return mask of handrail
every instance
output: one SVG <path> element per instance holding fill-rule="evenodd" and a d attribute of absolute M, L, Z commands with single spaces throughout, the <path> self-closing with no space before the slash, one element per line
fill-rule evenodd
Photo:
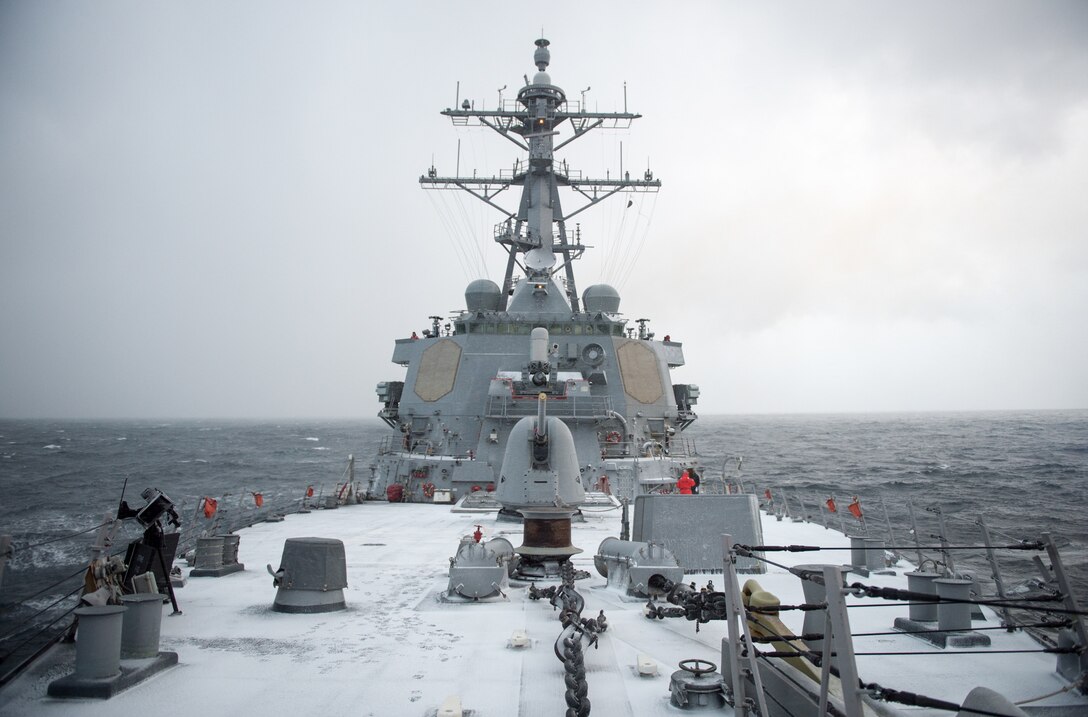
<path fill-rule="evenodd" d="M 78 597 L 85 585 L 81 577 L 87 573 L 90 557 L 74 571 L 28 594 L 7 600 L 3 617 L 8 618 L 18 609 L 26 607 L 26 612 L 10 625 L 4 625 L 0 634 L 0 688 L 16 677 L 34 659 L 68 632 L 70 624 L 57 631 L 57 622 L 74 619 L 73 612 L 82 604 Z M 248 493 L 223 494 L 217 498 L 219 507 L 209 519 L 195 512 L 199 504 L 191 510 L 184 501 L 177 505 L 182 519 L 176 557 L 182 557 L 194 549 L 198 538 L 218 532 L 232 532 L 261 522 L 273 516 L 303 511 L 309 506 L 309 498 L 304 494 L 298 497 L 283 495 L 264 501 L 261 507 L 245 508 L 244 504 Z M 65 541 L 85 540 L 89 555 L 93 552 L 95 539 L 84 537 L 114 522 L 107 520 L 85 529 L 23 545 L 14 544 L 8 536 L 0 536 L 7 547 L 4 551 L 8 569 L 39 548 Z M 107 544 L 105 557 L 124 556 L 130 540 L 125 539 L 113 544 Z M 30 603 L 44 596 L 56 597 L 43 608 L 32 607 Z M 315 495 L 325 494 L 324 486 L 318 486 Z M 60 608 L 69 599 L 73 604 Z M 0 561 L 0 571 L 6 566 Z"/>
<path fill-rule="evenodd" d="M 891 520 L 881 515 L 883 526 L 879 527 L 846 513 L 840 499 L 836 513 L 830 512 L 824 496 L 799 490 L 794 487 L 770 485 L 771 500 L 764 499 L 762 488 L 752 491 L 761 497 L 762 507 L 769 512 L 808 522 L 822 523 L 824 527 L 848 535 L 855 532 L 886 539 L 884 549 L 899 559 L 908 559 L 919 571 L 928 569 L 946 576 L 969 576 L 979 584 L 985 594 L 1001 599 L 1015 597 L 1016 590 L 1009 587 L 1039 574 L 1043 584 L 1055 582 L 1055 577 L 1037 557 L 1017 563 L 1012 560 L 1009 550 L 1042 550 L 1045 543 L 1040 536 L 1016 536 L 989 527 L 983 518 L 945 512 L 939 504 L 929 504 L 925 511 L 914 511 L 912 499 L 887 500 L 881 495 L 859 497 L 863 517 L 874 509 L 886 513 L 891 506 L 900 517 L 909 516 L 908 526 L 910 537 L 905 542 L 886 540 Z M 1025 619 L 1018 606 L 1011 605 L 1000 610 L 1001 618 L 1008 627 L 1021 627 Z M 787 509 L 789 502 L 801 506 L 800 511 Z M 999 544 L 994 540 L 1005 540 L 1007 544 Z M 954 563 L 953 552 L 960 556 Z M 811 509 L 814 500 L 816 509 Z"/>
<path fill-rule="evenodd" d="M 773 666 L 773 659 L 795 660 L 801 657 L 820 669 L 819 714 L 827 713 L 831 674 L 840 678 L 842 707 L 847 717 L 860 717 L 864 712 L 862 699 L 954 710 L 963 713 L 999 715 L 926 696 L 897 690 L 861 680 L 855 656 L 923 656 L 929 659 L 936 655 L 1043 653 L 1080 656 L 1080 673 L 1067 665 L 1064 672 L 1060 656 L 1058 671 L 1071 680 L 1069 687 L 1019 703 L 1033 702 L 1083 684 L 1086 679 L 1084 649 L 1088 636 L 1083 625 L 1088 612 L 1079 609 L 1063 576 L 1063 564 L 1048 533 L 1038 541 L 1007 546 L 986 546 L 988 552 L 998 547 L 1015 550 L 1036 550 L 1045 548 L 1055 567 L 1062 594 L 1050 599 L 1066 603 L 1064 608 L 1030 603 L 1043 602 L 1037 598 L 989 600 L 974 597 L 963 599 L 861 583 L 845 584 L 845 569 L 836 565 L 824 565 L 821 570 L 795 570 L 760 556 L 757 551 L 807 552 L 813 550 L 842 550 L 840 546 L 772 546 L 732 544 L 731 536 L 723 536 L 724 562 L 727 577 L 724 595 L 711 592 L 698 596 L 698 621 L 727 620 L 732 654 L 730 661 L 734 707 L 740 715 L 749 715 L 751 701 L 738 668 L 745 660 L 759 700 L 763 698 L 756 657 Z M 1079 644 L 1054 645 L 1038 640 L 1039 648 L 1025 648 L 935 651 L 931 650 L 854 650 L 854 637 L 905 634 L 900 629 L 893 632 L 852 632 L 847 612 L 860 607 L 886 607 L 886 603 L 846 604 L 843 598 L 848 595 L 919 604 L 962 604 L 1019 609 L 1066 616 L 1062 619 L 1021 624 L 1022 628 L 1073 628 L 1079 639 Z M 764 608 L 746 602 L 732 567 L 737 556 L 751 557 L 794 573 L 798 577 L 828 586 L 823 597 L 798 605 L 767 604 Z M 773 616 L 787 610 L 826 611 L 823 630 L 792 634 L 781 631 L 785 626 Z M 938 633 L 943 635 L 984 630 L 1007 630 L 1007 625 L 976 628 L 969 624 L 963 628 L 910 630 L 910 634 Z M 674 610 L 658 608 L 651 602 L 647 609 L 651 617 L 691 616 L 691 604 Z M 979 549 L 975 546 L 951 546 L 942 540 L 941 551 Z M 823 642 L 823 648 L 808 649 L 797 641 Z M 769 643 L 779 647 L 773 651 L 759 650 L 754 645 Z M 755 637 L 746 629 L 750 622 L 763 633 Z M 737 634 L 736 621 L 746 628 L 743 635 Z M 669 601 L 679 603 L 670 593 Z"/>

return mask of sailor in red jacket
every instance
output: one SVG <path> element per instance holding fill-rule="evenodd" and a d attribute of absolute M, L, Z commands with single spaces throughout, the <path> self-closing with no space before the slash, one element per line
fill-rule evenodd
<path fill-rule="evenodd" d="M 688 495 L 692 495 L 692 489 L 695 485 L 695 481 L 690 476 L 687 470 L 685 468 L 678 481 L 677 486 L 680 494 Z"/>

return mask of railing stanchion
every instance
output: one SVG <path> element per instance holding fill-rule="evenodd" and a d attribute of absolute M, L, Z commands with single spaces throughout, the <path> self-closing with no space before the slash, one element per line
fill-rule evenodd
<path fill-rule="evenodd" d="M 734 693 L 734 712 L 741 717 L 747 717 L 751 714 L 750 707 L 744 684 L 745 677 L 740 669 L 740 660 L 744 659 L 747 663 L 756 692 L 755 699 L 759 715 L 766 716 L 770 714 L 768 710 L 758 663 L 741 597 L 741 591 L 735 565 L 732 535 L 722 534 L 723 561 L 726 585 L 725 589 L 728 644 L 733 651 L 730 667 Z"/>
<path fill-rule="evenodd" d="M 836 566 L 826 566 L 823 572 L 826 591 L 828 620 L 831 624 L 831 641 L 825 636 L 825 646 L 833 642 L 840 680 L 846 717 L 862 717 L 863 709 L 853 645 L 843 585 L 842 570 Z"/>
<path fill-rule="evenodd" d="M 986 547 L 987 559 L 991 569 L 991 576 L 995 583 L 997 595 L 1003 600 L 1007 597 L 1004 587 L 1004 583 L 995 552 L 992 546 L 993 542 L 984 519 L 981 516 L 976 520 L 979 527 Z M 1001 607 L 1000 612 L 1005 626 L 1011 626 L 1014 622 L 1009 610 L 1007 607 Z"/>
<path fill-rule="evenodd" d="M 939 539 L 942 547 L 941 551 L 946 567 L 946 571 L 948 575 L 955 575 L 955 569 L 954 562 L 948 549 L 947 528 L 943 513 L 938 503 L 931 509 L 937 514 L 940 532 Z"/>
<path fill-rule="evenodd" d="M 886 504 L 882 493 L 879 498 L 883 512 L 886 527 L 888 535 L 888 545 L 896 546 L 898 544 L 895 539 Z M 898 551 L 893 551 L 897 557 L 898 555 Z"/>
<path fill-rule="evenodd" d="M 821 675 L 819 704 L 819 715 L 824 715 L 828 714 L 827 709 L 828 697 L 830 686 L 832 659 L 832 640 L 828 639 L 822 640 Z M 830 613 L 825 610 L 825 615 L 823 633 L 825 637 L 832 633 L 832 627 Z"/>
<path fill-rule="evenodd" d="M 1079 667 L 1081 676 L 1088 674 L 1088 633 L 1083 615 L 1080 611 L 1079 605 L 1067 577 L 1061 557 L 1050 533 L 1042 532 L 1041 537 L 1051 564 L 1051 568 L 1063 597 L 1064 606 L 1069 612 L 1069 617 L 1072 621 L 1072 630 L 1079 643 Z M 1068 680 L 1077 677 L 1066 674 Z M 1059 668 L 1063 662 L 1059 660 Z"/>
<path fill-rule="evenodd" d="M 848 534 L 845 528 L 845 524 L 843 519 L 842 512 L 837 510 L 836 515 L 838 518 L 840 527 L 840 531 L 844 536 L 848 535 Z M 832 495 L 832 500 L 835 501 L 837 507 L 837 502 L 834 495 Z"/>
<path fill-rule="evenodd" d="M 920 544 L 919 533 L 912 500 L 908 499 L 907 504 L 908 511 L 911 522 L 911 530 L 916 548 L 917 562 L 916 568 L 921 571 L 924 560 Z"/>
<path fill-rule="evenodd" d="M 0 535 L 0 589 L 2 589 L 4 571 L 7 561 L 13 555 L 12 540 L 11 535 Z"/>
<path fill-rule="evenodd" d="M 800 492 L 797 492 L 796 497 L 801 509 L 801 519 L 806 522 L 809 522 L 810 518 L 811 518 L 810 511 L 804 501 L 803 496 Z"/>

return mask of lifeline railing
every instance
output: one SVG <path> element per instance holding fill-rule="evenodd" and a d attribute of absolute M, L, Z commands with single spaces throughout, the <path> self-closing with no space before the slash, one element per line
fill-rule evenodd
<path fill-rule="evenodd" d="M 931 570 L 945 577 L 965 576 L 982 585 L 987 571 L 993 596 L 1003 600 L 1023 592 L 1040 592 L 1058 579 L 1037 553 L 1028 561 L 1010 562 L 1008 558 L 998 558 L 1002 544 L 1019 543 L 1021 539 L 990 527 L 983 516 L 969 517 L 948 513 L 936 502 L 918 508 L 913 500 L 907 499 L 897 504 L 878 495 L 872 498 L 853 496 L 845 509 L 835 494 L 816 495 L 789 487 L 772 486 L 757 493 L 763 509 L 781 519 L 817 523 L 848 536 L 872 538 L 883 542 L 882 549 L 914 563 L 918 570 Z M 754 483 L 746 484 L 738 476 L 732 481 L 723 481 L 726 492 L 756 492 Z M 1012 606 L 998 609 L 1003 621 L 1007 626 L 1017 626 L 1023 618 Z M 889 504 L 895 509 L 896 520 L 907 519 L 907 528 L 894 529 Z M 957 544 L 977 547 L 965 556 Z M 1046 635 L 1036 632 L 1036 639 L 1048 639 Z"/>
<path fill-rule="evenodd" d="M 864 682 L 859 678 L 855 657 L 861 655 L 926 655 L 1003 654 L 1041 652 L 1059 655 L 1058 672 L 1071 681 L 1066 687 L 1056 692 L 1017 702 L 1024 705 L 1072 689 L 1088 690 L 1088 638 L 1084 619 L 1088 612 L 1081 610 L 1070 588 L 1059 553 L 1051 535 L 1044 532 L 1038 540 L 1003 546 L 986 546 L 987 551 L 996 549 L 1045 551 L 1052 562 L 1060 592 L 1045 597 L 1011 598 L 996 600 L 966 599 L 844 581 L 845 568 L 835 565 L 823 565 L 822 574 L 781 565 L 764 557 L 765 553 L 778 551 L 801 552 L 842 549 L 811 546 L 752 546 L 733 544 L 730 536 L 724 536 L 730 563 L 737 555 L 753 558 L 784 568 L 806 580 L 819 582 L 825 588 L 826 602 L 791 606 L 746 607 L 745 620 L 757 621 L 760 614 L 775 614 L 788 610 L 827 609 L 823 633 L 797 636 L 777 634 L 760 641 L 780 643 L 792 649 L 758 653 L 753 646 L 756 640 L 749 635 L 753 655 L 763 659 L 803 657 L 821 668 L 820 714 L 826 714 L 830 673 L 835 672 L 843 686 L 843 701 L 847 717 L 860 717 L 862 694 L 874 700 L 985 715 L 1002 714 Z M 1034 626 L 1069 628 L 1076 640 L 1064 645 L 1042 646 L 1038 649 L 928 651 L 854 651 L 853 637 L 876 635 L 973 632 L 988 629 L 973 627 L 968 620 L 967 627 L 932 630 L 903 629 L 892 632 L 851 633 L 845 595 L 915 603 L 982 605 L 1048 614 L 1050 619 Z M 734 572 L 727 567 L 734 589 L 727 588 L 726 601 L 744 603 Z M 795 647 L 793 641 L 822 640 L 824 650 L 820 654 Z M 941 550 L 978 550 L 979 546 L 950 546 L 942 540 Z M 1047 601 L 1062 603 L 1062 607 L 1034 604 Z M 1062 655 L 1073 656 L 1074 664 L 1062 661 Z M 830 663 L 833 657 L 837 659 L 837 669 Z M 994 629 L 1010 629 L 1004 625 Z M 828 586 L 843 586 L 829 590 Z"/>
<path fill-rule="evenodd" d="M 90 527 L 32 542 L 19 542 L 13 535 L 0 534 L 0 658 L 0 689 L 49 647 L 70 635 L 74 624 L 74 610 L 80 607 L 90 563 L 97 558 L 124 557 L 128 544 L 136 537 L 123 534 L 123 523 L 112 514 L 105 514 L 102 521 Z M 325 486 L 307 486 L 299 495 L 267 494 L 256 490 L 210 497 L 189 498 L 175 505 L 182 520 L 176 554 L 180 559 L 193 551 L 200 537 L 228 533 L 291 513 L 306 512 L 312 508 L 326 507 L 329 501 L 348 502 L 361 493 L 348 468 L 341 480 L 326 495 Z M 65 544 L 78 550 L 87 549 L 87 559 L 56 566 L 52 577 L 39 581 L 23 593 L 17 592 L 12 580 L 27 577 L 28 566 L 41 565 L 43 548 L 55 555 L 57 547 Z"/>
<path fill-rule="evenodd" d="M 700 623 L 727 620 L 727 638 L 722 647 L 723 673 L 728 672 L 727 695 L 737 715 L 768 714 L 768 692 L 779 707 L 789 703 L 800 704 L 800 714 L 863 716 L 865 702 L 885 702 L 972 714 L 1002 716 L 1008 712 L 962 704 L 862 681 L 856 660 L 857 656 L 884 656 L 1048 653 L 1058 655 L 1058 672 L 1070 682 L 1059 690 L 1019 701 L 1017 705 L 1033 703 L 1075 689 L 1088 694 L 1088 639 L 1084 619 L 1088 612 L 1081 610 L 1064 576 L 1064 567 L 1052 537 L 1044 532 L 1039 539 L 990 549 L 1045 551 L 1050 559 L 1061 591 L 1043 599 L 1037 597 L 996 599 L 962 598 L 871 585 L 860 582 L 848 583 L 845 576 L 851 567 L 834 564 L 788 567 L 765 557 L 765 553 L 842 550 L 817 546 L 742 545 L 734 543 L 731 535 L 723 535 L 725 586 L 720 594 L 710 585 L 700 592 L 673 585 L 667 592 L 672 608 L 657 606 L 651 600 L 646 609 L 647 618 L 683 617 Z M 969 617 L 965 627 L 931 630 L 914 628 L 885 632 L 852 633 L 848 611 L 868 607 L 887 607 L 888 603 L 847 605 L 847 595 L 918 604 L 1012 607 L 1046 617 L 1035 625 L 1067 628 L 1064 644 L 1027 649 L 856 651 L 852 638 L 864 636 L 969 633 L 1009 627 L 972 627 Z M 737 556 L 756 559 L 788 571 L 819 588 L 811 592 L 806 588 L 806 602 L 796 605 L 781 605 L 773 595 L 761 598 L 741 588 L 735 564 Z M 809 632 L 809 618 L 802 634 L 790 634 L 776 617 L 779 613 L 796 610 L 824 615 L 822 630 Z M 796 678 L 806 672 L 815 679 L 810 667 L 796 668 L 799 659 L 820 671 L 818 693 Z M 832 674 L 841 682 L 841 697 L 831 699 Z M 978 547 L 940 544 L 946 551 L 979 549 Z M 774 643 L 776 650 L 759 650 L 764 643 Z M 810 649 L 800 641 L 821 643 Z M 1058 602 L 1062 607 L 1037 603 Z"/>

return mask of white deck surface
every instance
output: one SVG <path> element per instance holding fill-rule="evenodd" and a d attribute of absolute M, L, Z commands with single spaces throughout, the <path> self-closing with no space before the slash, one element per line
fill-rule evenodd
<path fill-rule="evenodd" d="M 562 715 L 565 710 L 562 666 L 551 649 L 561 627 L 549 603 L 529 600 L 523 588 L 511 588 L 506 600 L 454 605 L 438 599 L 446 591 L 448 566 L 459 540 L 481 523 L 486 540 L 503 534 L 519 546 L 521 527 L 486 514 L 457 514 L 433 505 L 370 503 L 288 517 L 285 522 L 261 524 L 241 532 L 239 558 L 247 570 L 220 578 L 192 578 L 176 593 L 184 615 L 170 616 L 165 606 L 160 649 L 178 652 L 180 664 L 108 701 L 46 698 L 47 683 L 72 671 L 75 648 L 64 645 L 0 693 L 1 715 L 185 715 L 431 715 L 448 695 L 459 695 L 466 710 L 478 717 Z M 619 512 L 590 515 L 575 527 L 574 543 L 585 551 L 574 562 L 593 576 L 578 583 L 588 618 L 603 608 L 610 624 L 597 649 L 585 653 L 593 715 L 679 715 L 668 703 L 669 677 L 681 659 L 697 658 L 718 663 L 726 624 L 714 621 L 695 632 L 695 624 L 684 620 L 649 621 L 642 616 L 642 604 L 607 588 L 593 566 L 593 556 L 602 539 L 619 534 Z M 958 702 L 977 684 L 988 685 L 1016 700 L 1052 692 L 1065 684 L 1054 672 L 1054 655 L 984 655 L 859 657 L 859 673 L 864 681 Z M 320 614 L 282 614 L 270 610 L 276 592 L 264 565 L 278 567 L 286 537 L 336 537 L 345 543 L 348 577 L 347 610 Z M 768 519 L 763 523 L 766 544 L 846 545 L 844 537 L 820 526 Z M 906 606 L 850 610 L 852 632 L 889 630 L 894 617 L 906 615 Z M 856 651 L 928 650 L 947 653 L 910 637 L 884 636 L 856 639 Z M 798 579 L 777 569 L 756 579 L 786 604 L 803 602 Z M 812 553 L 779 553 L 768 557 L 786 564 L 848 561 L 848 553 L 831 553 L 823 561 Z M 1032 649 L 1037 645 L 1025 635 L 992 631 L 993 649 Z M 638 677 L 634 666 L 641 652 L 658 662 L 659 676 Z M 528 649 L 510 650 L 505 644 L 515 630 L 525 630 L 533 642 Z M 906 586 L 903 578 L 850 576 L 847 580 Z M 794 631 L 801 631 L 802 613 L 789 611 L 781 616 Z M 709 577 L 720 590 L 722 575 L 690 577 L 703 585 Z M 1076 702 L 1065 694 L 1057 702 Z"/>

